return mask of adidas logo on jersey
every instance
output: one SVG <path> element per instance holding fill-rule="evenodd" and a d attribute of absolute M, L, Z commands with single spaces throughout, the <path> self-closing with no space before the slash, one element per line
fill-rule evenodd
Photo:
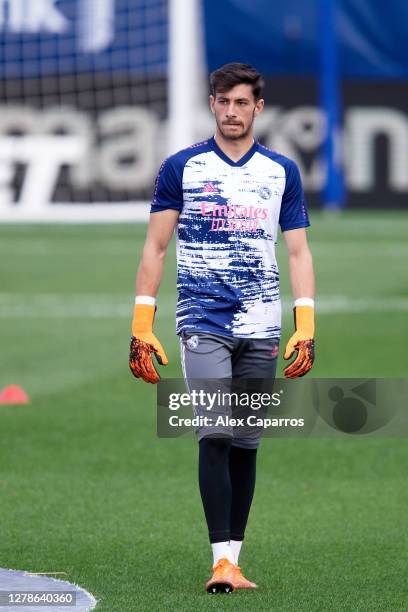
<path fill-rule="evenodd" d="M 203 188 L 203 191 L 207 193 L 218 193 L 219 191 L 219 189 L 211 182 L 209 182 L 205 184 Z"/>

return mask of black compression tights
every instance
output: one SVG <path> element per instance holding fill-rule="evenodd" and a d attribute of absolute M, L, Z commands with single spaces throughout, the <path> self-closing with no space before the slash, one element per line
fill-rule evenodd
<path fill-rule="evenodd" d="M 243 540 L 254 491 L 256 474 L 256 459 L 257 449 L 245 449 L 231 445 L 231 439 L 225 438 L 203 438 L 199 443 L 199 486 L 211 543 L 233 540 Z"/>

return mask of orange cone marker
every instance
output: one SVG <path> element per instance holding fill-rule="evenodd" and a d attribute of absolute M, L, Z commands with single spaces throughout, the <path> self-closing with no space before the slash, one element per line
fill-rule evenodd
<path fill-rule="evenodd" d="M 12 405 L 27 404 L 30 402 L 30 398 L 21 386 L 14 384 L 5 386 L 0 393 L 0 404 L 7 404 Z"/>

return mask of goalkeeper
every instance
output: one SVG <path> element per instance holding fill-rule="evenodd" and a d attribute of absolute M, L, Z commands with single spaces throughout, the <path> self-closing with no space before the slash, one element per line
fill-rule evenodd
<path fill-rule="evenodd" d="M 233 63 L 216 70 L 211 76 L 210 107 L 215 119 L 215 136 L 171 156 L 162 164 L 156 182 L 146 240 L 137 276 L 130 356 L 130 367 L 134 375 L 150 383 L 158 383 L 159 377 L 155 362 L 166 366 L 168 358 L 153 330 L 157 294 L 161 280 L 167 247 L 175 229 L 177 233 L 178 300 L 176 314 L 183 374 L 189 388 L 199 378 L 205 387 L 217 378 L 221 387 L 229 379 L 262 379 L 274 380 L 281 332 L 281 308 L 275 246 L 280 225 L 288 252 L 290 280 L 294 297 L 295 331 L 286 346 L 284 359 L 294 358 L 284 370 L 285 377 L 294 378 L 305 375 L 314 365 L 314 278 L 312 261 L 305 230 L 309 223 L 299 171 L 293 161 L 261 145 L 253 138 L 253 123 L 264 107 L 262 76 L 250 65 Z M 238 561 L 254 491 L 259 431 L 241 437 L 227 427 L 215 431 L 204 424 L 197 429 L 199 445 L 199 486 L 213 554 L 212 576 L 206 584 L 207 591 L 212 593 L 255 588 L 256 584 L 243 576 Z M 198 414 L 208 414 L 204 405 L 196 409 Z"/>

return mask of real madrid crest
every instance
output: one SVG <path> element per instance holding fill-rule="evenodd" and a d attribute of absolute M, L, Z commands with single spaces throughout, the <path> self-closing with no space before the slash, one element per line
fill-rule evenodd
<path fill-rule="evenodd" d="M 199 340 L 197 335 L 192 335 L 186 342 L 188 348 L 193 349 L 193 350 L 197 348 L 199 343 Z"/>
<path fill-rule="evenodd" d="M 259 196 L 264 200 L 268 200 L 270 199 L 272 194 L 271 189 L 267 186 L 261 186 L 259 190 Z"/>

